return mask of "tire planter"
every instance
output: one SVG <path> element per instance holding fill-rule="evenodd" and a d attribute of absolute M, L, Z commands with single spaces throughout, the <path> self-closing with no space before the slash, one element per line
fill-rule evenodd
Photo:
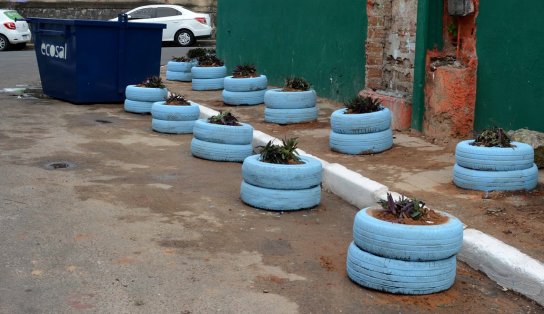
<path fill-rule="evenodd" d="M 224 79 L 226 75 L 226 66 L 214 67 L 205 67 L 195 66 L 191 69 L 192 79 L 192 89 L 201 91 L 206 90 L 218 90 L 223 89 L 224 85 Z"/>
<path fill-rule="evenodd" d="M 475 140 L 466 140 L 457 144 L 455 154 L 456 163 L 462 167 L 470 169 L 488 171 L 499 171 L 522 170 L 531 168 L 534 162 L 534 149 L 530 145 L 519 142 L 511 142 L 515 147 L 508 148 L 496 147 L 485 147 L 469 145 Z"/>
<path fill-rule="evenodd" d="M 504 191 L 531 190 L 537 187 L 538 181 L 538 169 L 534 163 L 534 150 L 530 145 L 519 142 L 510 142 L 515 147 L 486 147 L 469 145 L 475 140 L 466 140 L 458 143 L 456 147 L 455 156 L 456 163 L 453 169 L 453 181 L 456 186 L 466 189 L 485 191 Z"/>
<path fill-rule="evenodd" d="M 281 89 L 271 89 L 266 92 L 264 100 L 267 108 L 274 109 L 298 109 L 314 107 L 316 106 L 317 98 L 316 92 L 313 90 L 305 91 L 289 92 L 285 92 Z"/>
<path fill-rule="evenodd" d="M 192 79 L 191 68 L 197 65 L 197 62 L 191 61 L 193 62 L 183 62 L 169 61 L 167 64 L 166 80 L 170 80 L 177 81 L 190 82 Z"/>
<path fill-rule="evenodd" d="M 187 134 L 193 132 L 193 127 L 200 114 L 199 106 L 191 101 L 189 106 L 180 106 L 166 105 L 164 101 L 153 103 L 151 110 L 152 118 L 152 130 L 162 133 L 175 134 Z"/>
<path fill-rule="evenodd" d="M 267 122 L 281 124 L 288 124 L 308 122 L 317 120 L 318 112 L 316 105 L 317 100 L 317 96 L 314 90 L 304 91 L 290 91 L 286 92 L 281 89 L 274 89 L 266 91 L 264 98 L 266 108 L 265 109 L 265 121 Z"/>
<path fill-rule="evenodd" d="M 126 98 L 124 103 L 124 107 L 125 111 L 129 112 L 138 113 L 150 113 L 153 103 L 163 101 L 166 99 L 168 92 L 166 88 L 151 88 L 139 87 L 135 85 L 128 85 L 125 92 Z"/>
<path fill-rule="evenodd" d="M 196 120 L 193 133 L 193 139 L 191 143 L 191 151 L 193 156 L 209 160 L 219 161 L 242 162 L 247 157 L 253 154 L 253 148 L 252 144 L 253 136 L 253 127 L 247 124 L 243 124 L 240 126 L 232 126 L 208 123 L 206 120 Z"/>
<path fill-rule="evenodd" d="M 234 78 L 231 76 L 225 77 L 224 82 L 224 90 L 222 94 L 223 102 L 228 105 L 257 105 L 264 102 L 264 97 L 268 83 L 266 76 L 261 75 L 257 77 L 245 78 Z"/>
<path fill-rule="evenodd" d="M 322 174 L 322 165 L 317 159 L 307 156 L 301 156 L 302 164 L 273 164 L 260 161 L 260 155 L 252 155 L 245 159 L 242 166 L 242 171 L 243 181 L 241 185 L 241 198 L 243 202 L 253 207 L 261 209 L 277 211 L 290 211 L 310 208 L 316 206 L 320 203 Z"/>
<path fill-rule="evenodd" d="M 376 112 L 360 114 L 345 114 L 346 109 L 341 109 L 334 111 L 331 115 L 331 129 L 329 143 L 331 150 L 347 154 L 372 154 L 381 152 L 390 149 L 393 144 L 393 137 L 391 127 L 391 114 L 389 109 L 385 108 Z"/>
<path fill-rule="evenodd" d="M 241 185 L 241 198 L 243 202 L 255 208 L 274 211 L 292 211 L 311 208 L 320 204 L 321 189 L 319 185 L 308 189 L 294 190 L 289 190 L 269 189 L 255 186 L 243 181 Z"/>
<path fill-rule="evenodd" d="M 334 130 L 330 132 L 329 145 L 332 150 L 342 153 L 355 155 L 360 154 L 372 154 L 382 152 L 391 148 L 393 144 L 393 138 L 391 129 L 389 128 L 384 131 L 372 133 L 354 134 L 346 134 L 336 133 Z"/>
<path fill-rule="evenodd" d="M 397 294 L 407 294 L 414 295 L 435 293 L 449 289 L 454 284 L 456 273 L 456 257 L 454 256 L 441 260 L 420 262 L 398 260 L 377 256 L 360 249 L 353 241 L 348 248 L 347 261 L 347 271 L 348 277 L 356 283 L 362 286 L 381 291 Z"/>
<path fill-rule="evenodd" d="M 353 233 L 354 243 L 363 250 L 374 255 L 380 256 L 393 259 L 409 261 L 431 261 L 445 259 L 457 254 L 461 249 L 463 237 L 463 224 L 456 218 L 446 213 L 439 213 L 449 218 L 447 222 L 439 225 L 428 225 L 420 226 L 399 224 L 381 220 L 372 216 L 369 212 L 373 208 L 366 208 L 359 211 L 356 215 L 354 220 Z"/>
<path fill-rule="evenodd" d="M 535 163 L 531 168 L 521 170 L 501 171 L 482 171 L 465 168 L 455 163 L 453 170 L 453 181 L 456 186 L 466 189 L 484 191 L 505 191 L 530 190 L 535 189 L 538 183 L 538 169 Z"/>

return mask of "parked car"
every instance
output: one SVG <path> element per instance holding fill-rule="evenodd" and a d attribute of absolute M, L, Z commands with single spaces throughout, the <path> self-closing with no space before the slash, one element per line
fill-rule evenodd
<path fill-rule="evenodd" d="M 18 12 L 14 10 L 4 9 L 0 9 L 0 52 L 12 48 L 19 49 L 23 49 L 31 39 L 31 33 L 29 29 L 28 24 Z"/>
<path fill-rule="evenodd" d="M 174 42 L 180 46 L 185 47 L 193 45 L 198 38 L 210 38 L 212 33 L 210 14 L 196 13 L 186 9 L 178 5 L 145 5 L 126 12 L 130 22 L 155 23 L 166 24 L 166 29 L 163 30 L 162 42 Z M 117 18 L 109 20 L 114 22 Z"/>

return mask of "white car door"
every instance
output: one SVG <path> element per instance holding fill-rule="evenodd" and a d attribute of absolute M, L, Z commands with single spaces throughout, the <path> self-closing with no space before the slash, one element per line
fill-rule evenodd
<path fill-rule="evenodd" d="M 140 8 L 133 11 L 126 12 L 129 17 L 129 21 L 131 22 L 150 23 L 158 23 L 157 20 L 156 16 L 157 12 L 157 8 L 153 7 L 147 7 L 143 8 Z M 166 30 L 163 30 L 162 37 L 162 41 L 166 41 L 166 35 L 165 37 Z"/>
<path fill-rule="evenodd" d="M 173 41 L 175 33 L 183 26 L 182 16 L 182 12 L 179 11 L 174 8 L 166 7 L 157 7 L 157 16 L 154 22 L 157 23 L 161 23 L 166 25 L 166 29 L 163 30 L 163 41 Z"/>

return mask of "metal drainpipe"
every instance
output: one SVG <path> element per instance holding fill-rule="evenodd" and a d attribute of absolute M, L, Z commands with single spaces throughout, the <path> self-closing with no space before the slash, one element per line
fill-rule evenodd
<path fill-rule="evenodd" d="M 435 0 L 418 0 L 417 22 L 416 39 L 416 44 L 414 76 L 412 105 L 411 128 L 420 131 L 423 129 L 424 105 L 424 93 L 426 64 L 426 54 L 428 46 L 429 8 L 429 1 L 437 1 Z"/>

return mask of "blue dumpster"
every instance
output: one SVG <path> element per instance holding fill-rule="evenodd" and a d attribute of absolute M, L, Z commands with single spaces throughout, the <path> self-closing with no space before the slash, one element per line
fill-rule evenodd
<path fill-rule="evenodd" d="M 30 23 L 35 46 L 35 50 L 44 94 L 56 98 L 77 104 L 90 103 L 111 103 L 122 102 L 125 98 L 124 92 L 127 85 L 140 83 L 147 77 L 160 74 L 160 65 L 163 24 L 135 23 L 129 23 L 126 15 L 119 17 L 118 21 L 76 20 L 36 18 L 27 19 Z"/>

